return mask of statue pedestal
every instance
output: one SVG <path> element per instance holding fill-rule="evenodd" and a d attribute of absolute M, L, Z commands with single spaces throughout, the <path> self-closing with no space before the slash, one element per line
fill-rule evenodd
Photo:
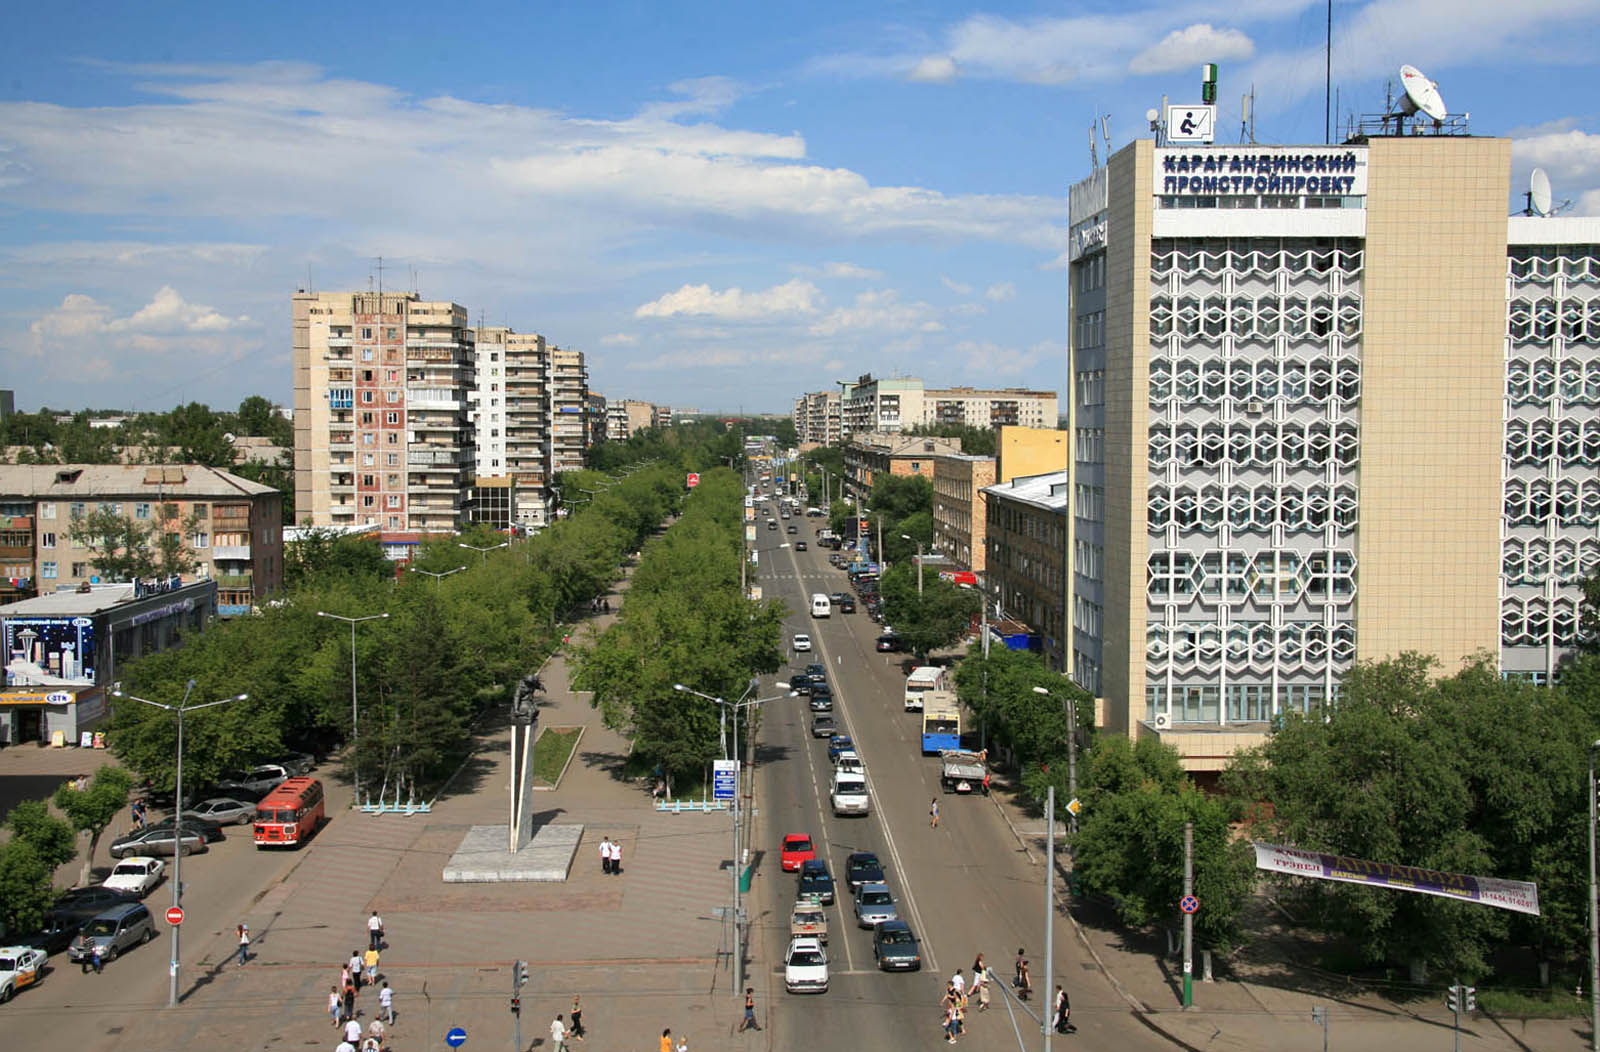
<path fill-rule="evenodd" d="M 567 878 L 585 827 L 580 824 L 563 825 L 545 824 L 534 831 L 521 849 L 515 852 L 506 850 L 508 827 L 501 825 L 472 826 L 443 870 L 443 882 L 450 883 L 490 882 L 564 882 Z"/>

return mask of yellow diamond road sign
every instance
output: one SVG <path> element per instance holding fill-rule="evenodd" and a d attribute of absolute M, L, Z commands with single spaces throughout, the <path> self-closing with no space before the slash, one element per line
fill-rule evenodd
<path fill-rule="evenodd" d="M 1066 804 L 1066 808 L 1071 815 L 1076 816 L 1080 814 L 1083 808 L 1079 799 L 1074 798 Z"/>

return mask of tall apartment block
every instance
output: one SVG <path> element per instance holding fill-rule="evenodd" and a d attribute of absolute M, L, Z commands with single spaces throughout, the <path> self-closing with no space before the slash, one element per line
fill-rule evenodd
<path fill-rule="evenodd" d="M 843 438 L 841 399 L 839 391 L 823 391 L 804 394 L 796 400 L 792 417 L 799 443 L 829 446 L 840 444 Z"/>
<path fill-rule="evenodd" d="M 582 469 L 584 452 L 588 445 L 586 404 L 587 388 L 587 374 L 584 357 L 581 352 L 550 347 L 546 382 L 550 406 L 550 440 L 548 458 L 551 475 Z"/>
<path fill-rule="evenodd" d="M 588 441 L 590 447 L 609 440 L 608 417 L 608 407 L 606 397 L 592 390 L 587 393 L 585 402 L 586 430 Z"/>
<path fill-rule="evenodd" d="M 1358 137 L 1341 146 L 1127 146 L 1070 192 L 1072 484 L 1071 675 L 1104 699 L 1108 730 L 1157 734 L 1176 745 L 1191 770 L 1217 770 L 1237 748 L 1261 740 L 1275 715 L 1328 702 L 1352 664 L 1418 650 L 1452 671 L 1481 652 L 1496 655 L 1504 673 L 1549 678 L 1574 641 L 1580 577 L 1600 566 L 1600 438 L 1600 324 L 1600 220 L 1508 217 L 1510 151 L 1507 139 L 1430 134 Z"/>
<path fill-rule="evenodd" d="M 514 524 L 535 528 L 546 524 L 548 507 L 546 457 L 550 429 L 547 390 L 550 351 L 543 335 L 517 332 L 507 326 L 482 326 L 473 330 L 476 359 L 476 384 L 468 393 L 477 454 L 475 477 L 479 505 L 473 517 L 502 529 Z"/>
<path fill-rule="evenodd" d="M 293 295 L 294 418 L 297 515 L 317 526 L 377 525 L 391 551 L 417 543 L 424 533 L 454 531 L 469 497 L 475 465 L 474 431 L 467 418 L 467 394 L 474 389 L 475 346 L 465 306 L 445 301 L 424 301 L 416 293 L 300 293 Z"/>

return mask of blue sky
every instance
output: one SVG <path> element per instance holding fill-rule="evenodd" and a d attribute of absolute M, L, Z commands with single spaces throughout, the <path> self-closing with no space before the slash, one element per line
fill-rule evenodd
<path fill-rule="evenodd" d="M 250 393 L 290 401 L 289 295 L 309 279 L 320 290 L 367 288 L 382 255 L 384 287 L 408 287 L 587 353 L 592 387 L 604 394 L 716 410 L 788 411 L 795 395 L 863 374 L 920 376 L 931 385 L 1065 386 L 1065 188 L 1088 172 L 1088 127 L 1109 114 L 1113 150 L 1147 133 L 1143 113 L 1162 97 L 1196 102 L 1201 62 L 1221 64 L 1219 141 L 1237 141 L 1241 94 L 1256 86 L 1258 142 L 1322 141 L 1324 4 L 1315 0 L 966 6 L 950 3 L 392 3 L 330 12 L 327 4 L 57 3 L 15 9 L 0 47 L 0 383 L 17 391 L 18 406 L 162 408 L 193 399 L 230 407 Z M 1334 77 L 1344 112 L 1380 110 L 1386 81 L 1407 61 L 1436 79 L 1452 112 L 1470 111 L 1473 132 L 1513 138 L 1514 188 L 1541 164 L 1575 214 L 1600 214 L 1600 73 L 1592 59 L 1600 16 L 1596 0 L 1375 0 L 1334 3 Z"/>

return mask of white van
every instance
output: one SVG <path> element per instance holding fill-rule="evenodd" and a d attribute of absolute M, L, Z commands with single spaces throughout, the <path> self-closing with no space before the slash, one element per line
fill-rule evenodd
<path fill-rule="evenodd" d="M 859 773 L 840 771 L 834 775 L 830 796 L 831 805 L 835 815 L 867 815 L 870 811 L 870 801 L 865 777 Z"/>
<path fill-rule="evenodd" d="M 924 707 L 924 696 L 935 691 L 946 691 L 951 689 L 948 673 L 944 667 L 930 666 L 916 666 L 906 680 L 904 694 L 904 711 L 922 711 Z"/>
<path fill-rule="evenodd" d="M 831 602 L 829 596 L 824 593 L 814 593 L 811 598 L 811 615 L 815 618 L 827 618 L 831 616 Z"/>

